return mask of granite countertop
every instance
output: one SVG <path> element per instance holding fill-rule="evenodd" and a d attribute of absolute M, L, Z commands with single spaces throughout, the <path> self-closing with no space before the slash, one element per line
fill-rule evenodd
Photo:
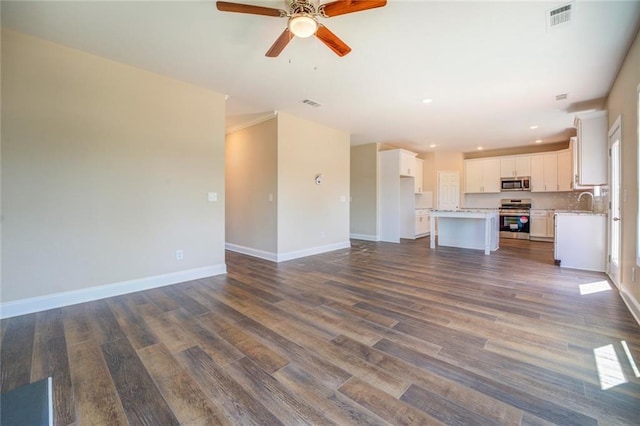
<path fill-rule="evenodd" d="M 493 208 L 461 208 L 459 209 L 452 209 L 448 210 L 442 209 L 434 209 L 431 211 L 436 212 L 450 212 L 471 213 L 484 213 L 497 212 L 500 210 Z"/>
<path fill-rule="evenodd" d="M 586 210 L 555 210 L 555 214 L 570 215 L 578 215 L 599 216 L 606 216 L 607 214 L 608 213 L 601 212 L 597 212 Z"/>
<path fill-rule="evenodd" d="M 499 211 L 499 209 L 497 208 L 463 208 L 465 207 L 458 209 L 452 211 L 474 212 L 482 212 Z"/>

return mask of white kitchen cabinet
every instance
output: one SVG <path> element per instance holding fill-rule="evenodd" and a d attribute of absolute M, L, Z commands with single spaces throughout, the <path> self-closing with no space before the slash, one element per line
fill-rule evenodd
<path fill-rule="evenodd" d="M 531 180 L 530 184 L 532 192 L 545 192 L 544 171 L 544 159 L 543 155 L 534 155 L 531 159 Z"/>
<path fill-rule="evenodd" d="M 547 192 L 572 191 L 572 157 L 571 150 L 565 150 L 556 152 L 534 155 L 531 158 L 531 188 L 532 192 Z"/>
<path fill-rule="evenodd" d="M 608 132 L 607 111 L 599 111 L 591 113 L 577 116 L 574 122 L 577 131 L 577 137 L 575 146 L 576 166 L 574 181 L 577 185 L 588 186 L 607 184 L 608 179 L 607 172 L 608 146 L 607 134 Z"/>
<path fill-rule="evenodd" d="M 571 191 L 573 188 L 573 169 L 572 162 L 573 162 L 571 150 L 566 150 L 564 151 L 559 151 L 557 154 L 557 185 L 558 191 Z"/>
<path fill-rule="evenodd" d="M 555 236 L 555 210 L 547 210 L 547 238 L 553 240 Z"/>
<path fill-rule="evenodd" d="M 593 189 L 593 185 L 582 185 L 579 181 L 579 169 L 578 164 L 579 160 L 578 147 L 577 137 L 571 137 L 570 142 L 572 157 L 572 182 L 571 186 L 572 190 L 589 190 Z"/>
<path fill-rule="evenodd" d="M 555 212 L 555 227 L 554 258 L 561 267 L 604 272 L 606 268 L 606 247 L 607 241 L 606 234 L 607 218 L 605 214 L 561 212 Z"/>
<path fill-rule="evenodd" d="M 531 156 L 513 156 L 509 157 L 500 157 L 500 177 L 504 178 L 517 177 L 527 177 L 531 175 Z"/>
<path fill-rule="evenodd" d="M 530 240 L 547 241 L 552 241 L 554 236 L 554 229 L 553 225 L 554 221 L 553 214 L 554 210 L 534 209 L 530 211 Z"/>
<path fill-rule="evenodd" d="M 465 193 L 496 193 L 500 192 L 500 158 L 487 158 L 485 159 L 479 159 L 465 160 Z"/>
<path fill-rule="evenodd" d="M 416 193 L 420 193 L 424 192 L 423 184 L 424 168 L 424 160 L 417 158 L 415 158 L 415 162 L 414 185 L 415 186 L 414 191 Z"/>
<path fill-rule="evenodd" d="M 531 209 L 530 212 L 530 239 L 546 238 L 547 234 L 547 224 L 548 216 L 546 210 L 535 210 Z"/>
<path fill-rule="evenodd" d="M 400 149 L 396 150 L 391 150 L 397 153 L 399 157 L 400 167 L 400 175 L 404 176 L 415 177 L 415 160 L 416 154 L 412 152 Z"/>
<path fill-rule="evenodd" d="M 430 215 L 431 215 L 429 210 L 416 210 L 415 221 L 415 238 L 423 237 L 429 235 L 430 231 Z"/>
<path fill-rule="evenodd" d="M 543 168 L 544 178 L 543 180 L 545 191 L 558 191 L 557 162 L 557 154 L 553 153 L 554 154 L 549 154 L 543 155 Z"/>
<path fill-rule="evenodd" d="M 478 193 L 482 192 L 483 166 L 482 162 L 479 160 L 465 160 L 464 167 L 465 193 Z"/>
<path fill-rule="evenodd" d="M 549 154 L 535 155 L 531 157 L 531 188 L 532 192 L 543 192 L 558 191 L 557 161 L 557 153 L 547 153 Z"/>

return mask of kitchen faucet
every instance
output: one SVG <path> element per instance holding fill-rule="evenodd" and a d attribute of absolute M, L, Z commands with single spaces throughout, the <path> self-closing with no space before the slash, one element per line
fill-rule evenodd
<path fill-rule="evenodd" d="M 580 193 L 577 199 L 577 201 L 580 201 L 583 195 L 589 195 L 591 198 L 591 211 L 593 211 L 594 197 L 592 193 L 587 191 Z"/>

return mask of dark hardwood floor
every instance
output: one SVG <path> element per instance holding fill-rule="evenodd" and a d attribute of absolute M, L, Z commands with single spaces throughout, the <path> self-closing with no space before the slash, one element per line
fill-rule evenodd
<path fill-rule="evenodd" d="M 277 264 L 232 253 L 226 254 L 229 274 L 9 319 L 1 321 L 2 344 L 0 362 L 2 392 L 53 375 L 56 424 L 98 425 L 245 424 L 322 424 L 593 425 L 638 424 L 640 417 L 640 330 L 615 289 L 581 295 L 581 291 L 607 279 L 603 274 L 561 269 L 553 264 L 552 243 L 503 241 L 499 250 L 486 257 L 479 251 L 440 247 L 430 251 L 427 238 L 398 244 L 352 241 L 352 248 Z"/>

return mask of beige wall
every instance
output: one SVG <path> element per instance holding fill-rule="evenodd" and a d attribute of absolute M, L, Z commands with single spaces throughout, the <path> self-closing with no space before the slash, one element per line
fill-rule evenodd
<path fill-rule="evenodd" d="M 433 202 L 434 208 L 437 207 L 438 194 L 437 181 L 437 176 L 439 171 L 455 171 L 459 172 L 460 180 L 460 188 L 461 202 L 464 185 L 464 156 L 462 152 L 453 152 L 447 151 L 441 152 L 437 151 L 425 155 L 424 172 L 424 178 L 425 190 L 433 191 Z"/>
<path fill-rule="evenodd" d="M 352 237 L 371 239 L 376 240 L 378 235 L 377 224 L 377 214 L 378 160 L 378 144 L 372 142 L 371 144 L 361 145 L 351 147 L 350 170 L 350 188 L 351 194 L 350 217 L 350 233 Z"/>
<path fill-rule="evenodd" d="M 625 291 L 633 297 L 638 307 L 640 307 L 640 278 L 636 277 L 636 282 L 632 282 L 633 268 L 637 269 L 636 262 L 637 244 L 636 246 L 638 205 L 638 87 L 640 83 L 640 32 L 636 37 L 610 92 L 607 103 L 609 126 L 613 125 L 618 116 L 622 116 L 622 177 L 621 181 L 622 189 L 622 216 L 621 220 L 622 250 L 621 256 L 622 276 L 622 285 Z"/>
<path fill-rule="evenodd" d="M 199 268 L 224 265 L 224 96 L 210 91 L 14 32 L 2 31 L 2 208 L 3 222 L 2 245 L 2 302 L 12 301 Z M 207 202 L 207 192 L 217 192 L 219 202 Z M 176 249 L 184 249 L 184 260 L 176 261 Z"/>
<path fill-rule="evenodd" d="M 275 254 L 277 250 L 277 121 L 275 117 L 264 122 L 229 134 L 226 139 L 226 171 L 225 175 L 226 195 L 226 242 L 243 247 Z"/>
<path fill-rule="evenodd" d="M 278 114 L 278 253 L 291 253 L 329 245 L 349 243 L 349 199 L 350 135 L 345 132 L 327 127 L 283 113 Z M 324 177 L 322 185 L 315 185 L 314 178 L 320 172 Z"/>
<path fill-rule="evenodd" d="M 432 191 L 435 195 L 436 187 L 436 182 L 434 170 L 435 170 L 435 152 L 431 152 L 420 155 L 422 156 L 424 162 L 423 165 L 423 187 L 425 191 Z M 435 204 L 435 198 L 434 201 Z"/>

